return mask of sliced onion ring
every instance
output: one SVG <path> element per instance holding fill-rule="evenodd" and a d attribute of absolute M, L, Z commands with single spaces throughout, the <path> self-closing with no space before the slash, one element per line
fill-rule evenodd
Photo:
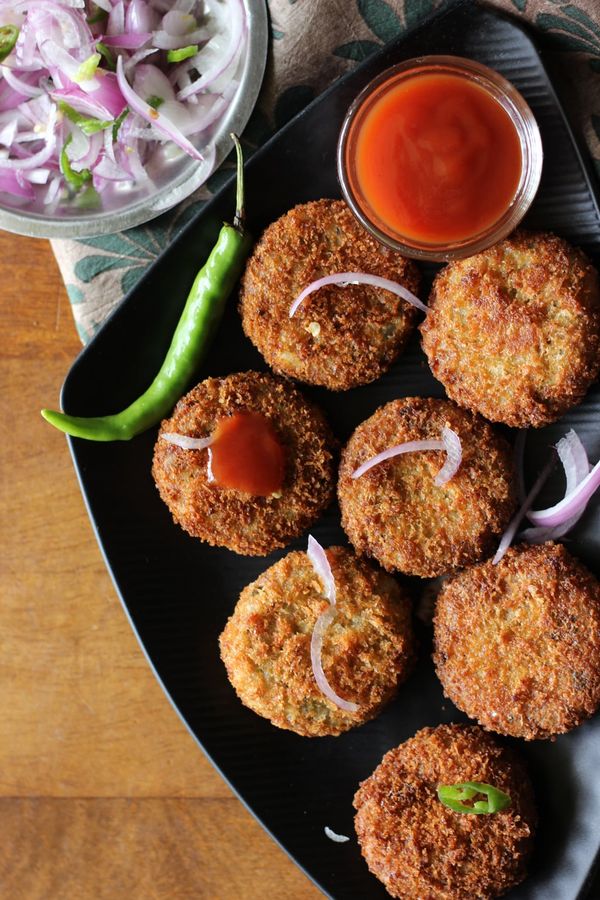
<path fill-rule="evenodd" d="M 575 489 L 565 495 L 561 501 L 553 506 L 542 510 L 531 511 L 528 515 L 529 519 L 536 525 L 543 526 L 560 526 L 571 518 L 583 512 L 590 499 L 600 485 L 600 460 Z"/>
<path fill-rule="evenodd" d="M 157 49 L 168 50 L 172 50 L 196 44 L 207 40 L 210 36 L 206 29 L 200 28 L 188 33 L 174 35 L 169 33 L 165 30 L 158 30 L 153 33 L 153 43 Z"/>
<path fill-rule="evenodd" d="M 589 473 L 590 465 L 586 450 L 575 431 L 571 429 L 555 446 L 564 469 L 566 482 L 565 494 L 568 494 L 577 487 Z M 535 526 L 524 531 L 520 537 L 531 543 L 541 543 L 551 540 L 556 540 L 564 536 L 576 525 L 584 511 L 583 507 L 579 512 L 558 526 Z"/>
<path fill-rule="evenodd" d="M 460 467 L 462 460 L 462 448 L 460 439 L 457 433 L 447 426 L 444 426 L 442 430 L 442 442 L 447 454 L 446 460 L 442 468 L 435 477 L 434 482 L 436 486 L 442 486 L 452 479 Z"/>
<path fill-rule="evenodd" d="M 50 109 L 45 129 L 45 144 L 42 149 L 28 157 L 21 159 L 0 159 L 0 168 L 23 171 L 27 169 L 37 168 L 44 165 L 50 158 L 54 152 L 56 144 L 56 131 L 57 109 L 53 104 Z"/>
<path fill-rule="evenodd" d="M 344 843 L 349 841 L 350 839 L 348 836 L 342 835 L 335 832 L 327 826 L 325 826 L 324 831 L 325 835 L 331 840 L 338 843 Z"/>
<path fill-rule="evenodd" d="M 576 487 L 579 482 L 589 474 L 590 466 L 588 455 L 579 437 L 572 428 L 558 443 L 556 447 L 559 457 L 564 465 L 567 484 L 567 492 Z"/>
<path fill-rule="evenodd" d="M 426 313 L 429 311 L 427 306 L 420 301 L 418 297 L 398 283 L 382 277 L 359 272 L 344 272 L 325 276 L 314 281 L 305 288 L 301 292 L 291 305 L 288 316 L 292 318 L 299 307 L 306 297 L 325 286 L 330 285 L 346 286 L 352 284 L 363 284 L 387 290 Z"/>
<path fill-rule="evenodd" d="M 145 0 L 130 0 L 125 13 L 125 32 L 130 33 L 151 32 L 154 27 L 157 15 L 151 4 L 146 3 Z"/>
<path fill-rule="evenodd" d="M 208 448 L 213 442 L 213 436 L 202 438 L 194 438 L 189 436 L 176 433 L 164 433 L 160 435 L 161 439 L 167 442 L 186 450 L 200 450 Z"/>
<path fill-rule="evenodd" d="M 0 66 L 0 70 L 7 83 L 15 91 L 27 97 L 33 98 L 44 95 L 44 90 L 37 84 L 30 84 L 22 78 L 19 78 L 13 74 L 10 68 L 6 66 Z"/>
<path fill-rule="evenodd" d="M 548 477 L 554 465 L 554 454 L 544 468 L 517 512 L 511 520 L 501 539 L 496 552 L 492 560 L 494 566 L 499 563 L 506 553 L 515 535 L 522 520 L 527 513 L 533 501 L 541 489 Z"/>
<path fill-rule="evenodd" d="M 139 32 L 141 33 L 128 33 L 108 35 L 104 37 L 103 43 L 105 46 L 112 47 L 136 50 L 143 46 L 152 37 L 151 33 Z"/>
<path fill-rule="evenodd" d="M 177 96 L 177 100 L 183 100 L 211 85 L 226 71 L 236 58 L 246 30 L 246 23 L 243 3 L 239 0 L 235 0 L 230 5 L 228 12 L 230 24 L 230 33 L 228 45 L 214 67 L 202 72 L 199 79 L 180 91 Z M 191 61 L 197 64 L 197 56 Z M 188 41 L 188 43 L 198 43 L 195 41 Z"/>
<path fill-rule="evenodd" d="M 340 708 L 347 712 L 352 713 L 356 712 L 359 708 L 357 704 L 344 700 L 332 689 L 328 682 L 322 667 L 322 647 L 325 632 L 335 617 L 336 609 L 334 605 L 329 605 L 326 611 L 319 616 L 313 630 L 311 638 L 311 663 L 316 682 L 319 689 L 324 695 Z"/>
<path fill-rule="evenodd" d="M 410 441 L 388 448 L 361 464 L 350 476 L 354 479 L 359 478 L 373 467 L 387 460 L 406 453 L 436 450 L 446 450 L 452 454 L 451 465 L 447 468 L 448 458 L 436 476 L 435 483 L 439 486 L 450 480 L 458 469 L 462 460 L 462 451 L 458 435 L 450 429 L 445 426 L 442 432 L 444 440 L 430 439 Z"/>
<path fill-rule="evenodd" d="M 307 554 L 315 572 L 322 583 L 325 595 L 330 604 L 336 605 L 336 593 L 335 582 L 329 561 L 323 548 L 313 536 L 309 535 L 308 539 Z"/>
<path fill-rule="evenodd" d="M 19 179 L 18 174 L 13 171 L 4 171 L 0 169 L 0 192 L 10 193 L 14 196 L 30 200 L 34 198 L 34 192 L 31 184 L 23 179 Z"/>
<path fill-rule="evenodd" d="M 134 92 L 126 78 L 123 66 L 123 59 L 120 55 L 117 60 L 117 79 L 122 94 L 131 109 L 147 121 L 158 131 L 165 135 L 193 158 L 203 162 L 204 157 L 182 133 L 164 116 L 157 110 L 152 107 Z"/>
<path fill-rule="evenodd" d="M 335 584 L 328 559 L 323 548 L 313 537 L 309 535 L 307 554 L 315 572 L 322 582 L 325 594 L 329 602 L 328 608 L 320 615 L 316 622 L 312 633 L 310 650 L 313 673 L 320 692 L 345 712 L 354 713 L 360 708 L 357 704 L 345 700 L 338 695 L 329 684 L 325 675 L 322 664 L 322 649 L 325 632 L 335 617 L 336 613 L 336 601 Z"/>

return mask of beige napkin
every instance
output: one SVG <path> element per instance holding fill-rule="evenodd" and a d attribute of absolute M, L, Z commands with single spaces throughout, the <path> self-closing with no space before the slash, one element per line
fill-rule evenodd
<path fill-rule="evenodd" d="M 271 53 L 260 101 L 244 134 L 246 152 L 259 145 L 334 80 L 391 39 L 418 24 L 443 5 L 443 0 L 269 0 L 272 29 Z M 108 315 L 156 257 L 223 180 L 223 171 L 217 171 L 197 194 L 175 210 L 146 225 L 123 233 L 80 241 L 54 241 L 52 245 L 71 301 L 75 320 L 82 342 L 87 342 Z M 570 4 L 551 0 L 491 0 L 491 4 L 529 22 L 538 29 L 545 49 L 556 55 L 571 96 L 569 106 L 600 171 L 600 0 L 579 0 Z"/>

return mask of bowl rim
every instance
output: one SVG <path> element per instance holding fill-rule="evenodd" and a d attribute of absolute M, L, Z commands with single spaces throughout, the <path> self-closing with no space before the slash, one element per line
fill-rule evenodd
<path fill-rule="evenodd" d="M 58 215 L 46 216 L 0 205 L 0 229 L 24 236 L 49 239 L 58 238 L 81 239 L 116 233 L 145 223 L 174 207 L 201 186 L 208 177 L 202 163 L 190 158 L 175 178 L 160 189 L 156 194 L 139 198 L 123 209 L 85 214 L 72 219 Z M 209 175 L 219 167 L 234 146 L 229 134 L 233 131 L 239 134 L 243 131 L 255 107 L 261 87 L 266 66 L 269 34 L 266 0 L 243 0 L 248 18 L 248 37 L 247 54 L 237 93 L 215 136 L 215 158 Z"/>

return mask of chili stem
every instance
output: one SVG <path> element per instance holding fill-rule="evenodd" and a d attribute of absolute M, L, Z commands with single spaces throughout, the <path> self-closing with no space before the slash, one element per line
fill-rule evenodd
<path fill-rule="evenodd" d="M 242 150 L 240 142 L 236 134 L 232 133 L 230 135 L 234 143 L 236 151 L 236 171 L 237 175 L 236 190 L 236 209 L 233 224 L 238 231 L 243 232 L 245 223 L 244 194 L 244 167 Z"/>

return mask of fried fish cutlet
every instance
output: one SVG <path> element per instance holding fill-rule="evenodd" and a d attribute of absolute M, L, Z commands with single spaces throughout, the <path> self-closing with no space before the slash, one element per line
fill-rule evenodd
<path fill-rule="evenodd" d="M 354 798 L 356 830 L 363 855 L 371 871 L 385 886 L 391 896 L 405 900 L 488 900 L 501 895 L 524 879 L 537 819 L 531 785 L 524 766 L 518 757 L 477 726 L 441 725 L 436 728 L 423 728 L 412 738 L 386 754 L 371 776 L 362 783 Z M 440 802 L 437 795 L 438 785 L 482 781 L 509 795 L 511 802 L 508 808 L 492 815 L 458 814 Z"/>
<path fill-rule="evenodd" d="M 434 376 L 442 382 L 449 397 L 462 406 L 483 414 L 486 418 L 520 428 L 538 427 L 554 421 L 581 401 L 600 370 L 600 284 L 597 272 L 584 254 L 553 234 L 520 232 L 471 258 L 452 262 L 437 275 L 429 299 L 430 312 L 420 327 L 423 347 Z"/>
<path fill-rule="evenodd" d="M 335 470 L 335 441 L 322 413 L 292 385 L 268 374 L 253 372 L 246 372 L 203 381 L 180 400 L 170 418 L 163 421 L 155 448 L 152 472 L 159 492 L 177 522 L 191 535 L 216 546 L 223 546 L 245 555 L 264 555 L 286 544 L 312 524 L 333 499 Z M 170 432 L 201 438 L 212 434 L 218 422 L 241 411 L 259 413 L 269 421 L 283 447 L 285 458 L 285 474 L 282 489 L 268 496 L 259 496 L 222 486 L 211 481 L 208 473 L 208 450 L 185 450 L 162 439 L 163 434 Z"/>
<path fill-rule="evenodd" d="M 505 527 L 516 504 L 512 455 L 508 444 L 480 417 L 461 409 L 449 401 L 430 398 L 405 398 L 390 402 L 379 409 L 356 429 L 342 453 L 338 485 L 343 527 L 357 552 L 373 556 L 386 570 L 427 577 L 436 577 L 480 559 L 491 552 Z M 389 447 L 416 440 L 439 439 L 445 424 L 453 429 L 460 438 L 463 456 L 460 468 L 450 481 L 438 488 L 433 481 L 445 458 L 441 451 L 423 451 L 405 454 L 383 462 L 355 480 L 351 474 L 364 462 Z"/>
<path fill-rule="evenodd" d="M 336 735 L 373 718 L 394 695 L 398 686 L 409 675 L 414 659 L 414 643 L 410 618 L 410 602 L 394 579 L 342 547 L 330 547 L 326 551 L 335 583 L 337 597 L 335 617 L 324 634 L 322 664 L 328 683 L 341 698 L 359 705 L 356 712 L 345 711 L 322 693 L 315 680 L 310 657 L 311 636 L 317 619 L 327 607 L 322 585 L 306 553 L 294 551 L 269 568 L 254 582 L 245 588 L 220 638 L 221 655 L 230 681 L 244 704 L 279 727 L 307 736 Z"/>
<path fill-rule="evenodd" d="M 593 714 L 600 703 L 600 584 L 562 545 L 550 543 L 536 546 L 521 545 L 510 549 L 496 566 L 490 560 L 465 570 L 445 583 L 437 601 L 434 623 L 435 650 L 434 663 L 445 693 L 458 708 L 490 730 L 528 740 L 547 738 L 569 731 Z"/>
<path fill-rule="evenodd" d="M 303 289 L 322 276 L 343 272 L 361 272 L 384 277 L 400 283 L 415 294 L 421 282 L 415 264 L 382 246 L 362 228 L 342 200 L 319 200 L 297 206 L 268 227 L 254 250 L 242 280 L 240 307 L 244 331 L 275 372 L 337 391 L 374 381 L 385 372 L 404 348 L 416 323 L 417 313 L 415 308 L 389 291 L 367 285 L 325 286 L 305 299 L 293 317 L 289 316 L 290 306 Z"/>

